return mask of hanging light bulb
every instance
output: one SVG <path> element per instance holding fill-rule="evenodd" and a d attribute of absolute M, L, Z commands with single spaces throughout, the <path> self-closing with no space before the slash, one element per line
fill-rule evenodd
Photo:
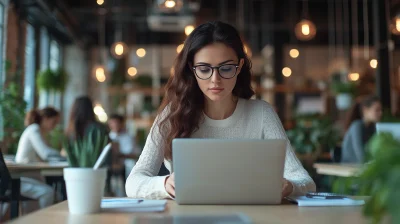
<path fill-rule="evenodd" d="M 183 0 L 157 0 L 157 5 L 159 10 L 163 12 L 177 12 L 181 10 L 183 5 Z"/>
<path fill-rule="evenodd" d="M 176 50 L 178 54 L 181 52 L 184 46 L 184 44 L 180 44 L 180 46 L 179 44 Z"/>
<path fill-rule="evenodd" d="M 304 41 L 310 40 L 314 38 L 316 34 L 316 28 L 314 24 L 309 20 L 304 19 L 295 25 L 295 34 L 298 39 Z"/>
<path fill-rule="evenodd" d="M 185 27 L 185 33 L 188 37 L 193 30 L 194 30 L 194 26 L 193 25 L 189 25 Z"/>
<path fill-rule="evenodd" d="M 295 58 L 297 58 L 299 55 L 299 50 L 295 49 L 291 49 L 289 52 L 290 57 Z"/>
<path fill-rule="evenodd" d="M 396 15 L 392 20 L 390 27 L 391 27 L 391 32 L 396 35 L 400 35 L 400 15 Z"/>
<path fill-rule="evenodd" d="M 290 77 L 292 73 L 292 70 L 288 67 L 284 67 L 282 70 L 282 72 L 283 76 L 288 77 Z"/>
<path fill-rule="evenodd" d="M 348 76 L 349 80 L 354 81 L 360 80 L 359 79 L 360 76 L 358 72 L 350 72 Z"/>
<path fill-rule="evenodd" d="M 104 0 L 97 0 L 97 4 L 100 5 L 104 4 Z"/>
<path fill-rule="evenodd" d="M 171 8 L 175 7 L 176 3 L 174 0 L 169 0 L 165 1 L 165 7 L 170 8 Z"/>
<path fill-rule="evenodd" d="M 370 67 L 374 69 L 376 69 L 378 65 L 378 63 L 377 59 L 371 59 L 370 62 Z"/>
<path fill-rule="evenodd" d="M 99 66 L 95 66 L 93 69 L 94 76 L 96 77 L 97 81 L 102 83 L 103 82 L 106 80 L 106 71 L 104 66 L 102 65 L 97 65 Z"/>
<path fill-rule="evenodd" d="M 117 42 L 113 44 L 111 48 L 111 52 L 113 56 L 114 57 L 118 59 L 123 57 L 128 51 L 127 45 L 125 43 L 121 42 Z"/>
<path fill-rule="evenodd" d="M 141 48 L 137 49 L 136 53 L 138 57 L 142 57 L 141 58 L 145 56 L 146 54 L 146 50 L 144 48 Z"/>
<path fill-rule="evenodd" d="M 128 72 L 128 75 L 132 77 L 136 75 L 137 73 L 137 69 L 134 67 L 130 67 L 127 72 Z"/>

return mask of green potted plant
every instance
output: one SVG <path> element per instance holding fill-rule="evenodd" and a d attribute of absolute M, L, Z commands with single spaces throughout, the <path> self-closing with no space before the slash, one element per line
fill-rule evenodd
<path fill-rule="evenodd" d="M 44 71 L 39 71 L 37 75 L 37 80 L 36 80 L 38 88 L 41 90 L 49 92 L 53 91 L 56 92 L 63 92 L 65 89 L 66 85 L 68 81 L 68 76 L 64 69 L 60 68 L 54 71 L 50 69 L 42 70 Z"/>
<path fill-rule="evenodd" d="M 296 125 L 294 128 L 287 131 L 287 135 L 298 157 L 303 163 L 307 167 L 311 168 L 313 163 L 323 151 L 329 152 L 336 145 L 339 140 L 339 132 L 334 128 L 332 120 L 328 117 L 320 114 L 306 114 L 302 115 L 296 115 Z"/>
<path fill-rule="evenodd" d="M 351 81 L 345 82 L 340 81 L 337 81 L 333 82 L 332 87 L 333 92 L 336 96 L 336 105 L 339 110 L 343 110 L 348 109 L 351 105 L 353 96 L 355 95 L 356 87 L 357 87 L 356 83 Z"/>
<path fill-rule="evenodd" d="M 64 143 L 64 148 L 66 151 L 68 160 L 70 167 L 68 168 L 64 168 L 64 175 L 67 191 L 69 211 L 73 214 L 83 214 L 94 213 L 100 211 L 101 198 L 103 196 L 107 172 L 107 168 L 93 169 L 93 168 L 103 148 L 107 145 L 108 141 L 107 135 L 105 135 L 100 129 L 92 129 L 84 139 Z"/>
<path fill-rule="evenodd" d="M 367 157 L 369 162 L 366 163 L 360 173 L 355 177 L 344 179 L 338 179 L 334 184 L 333 190 L 336 192 L 348 194 L 353 191 L 358 195 L 369 195 L 370 197 L 363 208 L 363 214 L 368 217 L 372 218 L 373 223 L 380 223 L 385 216 L 387 216 L 391 219 L 392 223 L 400 223 L 400 208 L 399 204 L 400 196 L 400 192 L 398 189 L 400 185 L 400 140 L 396 139 L 391 133 L 378 133 L 371 139 L 367 145 Z"/>

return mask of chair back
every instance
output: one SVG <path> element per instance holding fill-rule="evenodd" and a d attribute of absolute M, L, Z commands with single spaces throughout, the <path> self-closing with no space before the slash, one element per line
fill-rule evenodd
<path fill-rule="evenodd" d="M 6 165 L 3 154 L 3 153 L 0 147 L 0 196 L 4 196 L 7 190 L 9 189 L 11 181 L 11 176 L 9 171 Z"/>

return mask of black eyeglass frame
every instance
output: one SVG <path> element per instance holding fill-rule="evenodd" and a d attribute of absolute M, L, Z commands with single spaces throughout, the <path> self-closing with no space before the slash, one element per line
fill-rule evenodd
<path fill-rule="evenodd" d="M 218 71 L 218 74 L 221 78 L 226 79 L 230 79 L 234 78 L 237 74 L 236 74 L 239 67 L 239 65 L 237 64 L 223 64 L 219 66 L 200 65 L 197 65 L 192 67 L 192 68 L 194 72 L 195 76 L 202 80 L 207 80 L 211 78 L 213 74 L 215 69 L 219 70 Z M 224 66 L 226 66 L 227 65 L 231 65 L 235 66 L 235 72 L 233 76 L 229 78 L 226 78 L 221 75 L 219 69 Z M 197 67 L 201 67 L 199 66 L 204 66 L 212 69 L 211 75 L 207 78 L 202 78 L 197 75 L 196 70 Z"/>

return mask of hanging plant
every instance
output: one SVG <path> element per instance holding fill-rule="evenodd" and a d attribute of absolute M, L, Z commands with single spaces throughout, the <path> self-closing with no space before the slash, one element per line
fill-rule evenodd
<path fill-rule="evenodd" d="M 54 90 L 61 92 L 65 92 L 64 91 L 66 87 L 67 82 L 68 84 L 68 75 L 64 69 L 62 68 L 58 68 L 54 73 L 56 81 L 54 86 Z"/>
<path fill-rule="evenodd" d="M 65 89 L 66 85 L 68 81 L 68 76 L 66 72 L 61 68 L 60 68 L 55 71 L 51 70 L 52 69 L 47 69 L 39 72 L 37 76 L 37 85 L 40 90 L 48 91 L 63 92 Z"/>

